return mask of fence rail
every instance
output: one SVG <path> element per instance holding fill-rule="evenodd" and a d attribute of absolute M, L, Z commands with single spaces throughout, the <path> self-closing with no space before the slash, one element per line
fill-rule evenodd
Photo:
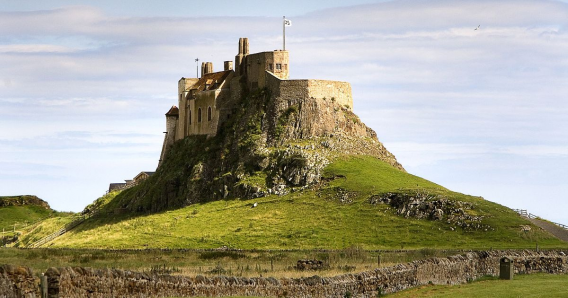
<path fill-rule="evenodd" d="M 80 216 L 69 223 L 68 223 L 58 230 L 32 243 L 27 245 L 26 248 L 36 248 L 62 235 L 68 231 L 74 228 L 85 221 L 87 219 L 97 214 L 99 211 L 93 211 L 93 212 L 86 214 Z"/>
<path fill-rule="evenodd" d="M 521 216 L 524 217 L 531 219 L 542 219 L 538 216 L 528 212 L 527 210 L 521 209 L 511 209 L 516 212 Z M 564 229 L 568 230 L 568 225 L 566 225 L 559 223 L 549 221 L 551 222 L 551 223 Z"/>

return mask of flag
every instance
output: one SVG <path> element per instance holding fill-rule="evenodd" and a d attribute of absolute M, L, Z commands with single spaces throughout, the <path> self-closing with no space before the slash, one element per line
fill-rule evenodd
<path fill-rule="evenodd" d="M 292 26 L 291 20 L 285 19 L 284 20 L 284 25 L 287 26 Z"/>

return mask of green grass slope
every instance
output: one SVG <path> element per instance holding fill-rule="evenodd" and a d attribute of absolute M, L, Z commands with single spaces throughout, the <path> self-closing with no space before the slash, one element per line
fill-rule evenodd
<path fill-rule="evenodd" d="M 194 204 L 183 208 L 145 215 L 103 213 L 90 219 L 75 229 L 49 243 L 49 247 L 95 248 L 216 248 L 224 246 L 242 249 L 338 249 L 354 246 L 370 249 L 388 249 L 449 248 L 477 249 L 534 248 L 537 241 L 540 247 L 567 247 L 566 243 L 562 242 L 533 226 L 530 232 L 522 232 L 520 226 L 531 224 L 506 207 L 475 197 L 453 192 L 427 180 L 398 170 L 375 158 L 362 156 L 338 158 L 325 169 L 326 182 L 315 187 L 281 196 L 270 195 L 262 198 L 246 200 L 237 199 L 216 201 Z M 445 221 L 425 219 L 407 218 L 396 213 L 396 209 L 387 204 L 371 204 L 370 197 L 386 193 L 404 193 L 418 191 L 471 204 L 476 208 L 465 212 L 483 217 L 482 223 L 492 229 L 470 230 L 457 227 Z M 254 202 L 259 205 L 253 208 Z M 106 202 L 113 200 L 101 199 Z"/>
<path fill-rule="evenodd" d="M 46 218 L 55 214 L 54 210 L 50 209 L 48 204 L 44 201 L 34 196 L 0 196 L 0 230 L 4 232 L 4 236 L 8 236 L 14 233 L 19 232 L 23 229 Z"/>

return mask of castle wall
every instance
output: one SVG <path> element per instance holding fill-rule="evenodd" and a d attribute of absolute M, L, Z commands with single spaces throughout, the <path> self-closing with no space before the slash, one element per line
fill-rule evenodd
<path fill-rule="evenodd" d="M 246 73 L 249 87 L 252 91 L 257 88 L 262 88 L 266 86 L 266 79 L 265 72 L 269 71 L 275 76 L 284 80 L 289 78 L 289 55 L 287 51 L 273 51 L 271 52 L 265 52 L 257 53 L 246 56 Z"/>
<path fill-rule="evenodd" d="M 353 108 L 353 103 L 352 92 L 351 87 L 349 83 L 345 82 L 322 80 L 308 80 L 308 95 L 310 98 L 323 99 L 329 99 L 336 102 L 341 105 L 346 107 Z"/>
<path fill-rule="evenodd" d="M 284 132 L 283 138 L 302 138 L 306 136 L 327 136 L 331 134 L 342 134 L 357 135 L 365 137 L 376 137 L 375 133 L 370 133 L 367 129 L 351 111 L 352 101 L 350 84 L 343 82 L 312 80 L 281 80 L 267 71 L 266 78 L 267 86 L 274 98 L 274 105 L 270 114 L 274 118 L 271 123 L 278 123 L 287 109 L 294 109 L 296 112 L 289 116 L 288 123 L 285 127 L 281 127 L 277 129 Z"/>
<path fill-rule="evenodd" d="M 183 139 L 187 135 L 188 129 L 187 123 L 188 111 L 187 112 L 188 101 L 187 96 L 191 87 L 197 83 L 199 79 L 195 78 L 181 78 L 178 82 L 178 99 L 179 117 L 178 121 L 179 125 L 176 126 L 175 140 Z"/>
<path fill-rule="evenodd" d="M 217 130 L 218 116 L 218 112 L 216 106 L 216 99 L 222 91 L 220 90 L 211 90 L 197 93 L 195 99 L 190 100 L 191 104 L 192 121 L 189 125 L 189 135 L 201 135 L 205 134 L 210 135 L 215 135 Z M 208 110 L 211 109 L 211 119 L 208 118 Z M 201 116 L 199 116 L 199 112 L 201 112 Z"/>

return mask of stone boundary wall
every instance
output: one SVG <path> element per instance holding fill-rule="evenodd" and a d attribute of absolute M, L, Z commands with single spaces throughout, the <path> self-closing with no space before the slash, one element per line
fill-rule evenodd
<path fill-rule="evenodd" d="M 0 298 L 31 298 L 40 297 L 40 293 L 38 284 L 30 269 L 26 267 L 9 265 L 0 265 Z"/>
<path fill-rule="evenodd" d="M 376 297 L 378 292 L 391 293 L 429 283 L 447 285 L 462 284 L 485 275 L 499 275 L 499 259 L 506 255 L 514 260 L 515 274 L 527 274 L 540 272 L 563 274 L 568 273 L 568 260 L 565 252 L 555 251 L 545 252 L 523 251 L 483 251 L 443 258 L 434 258 L 407 263 L 385 268 L 381 268 L 356 274 L 346 274 L 334 277 L 280 278 L 252 278 L 219 276 L 215 277 L 198 276 L 194 277 L 172 276 L 160 276 L 115 269 L 65 268 L 50 268 L 46 273 L 48 284 L 49 297 L 157 297 L 180 296 L 229 296 L 233 295 L 279 297 L 342 297 L 349 291 L 353 297 Z"/>

